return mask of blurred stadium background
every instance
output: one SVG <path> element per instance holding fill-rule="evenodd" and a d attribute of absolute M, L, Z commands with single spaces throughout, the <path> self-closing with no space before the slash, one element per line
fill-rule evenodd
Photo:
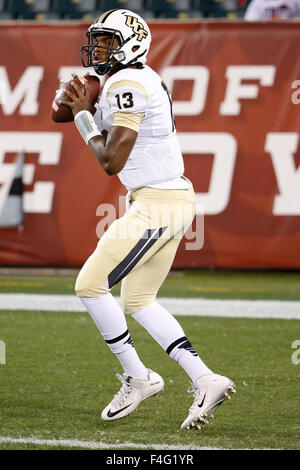
<path fill-rule="evenodd" d="M 73 19 L 90 20 L 97 17 L 99 11 L 104 11 L 115 8 L 125 8 L 136 12 L 149 19 L 156 18 L 212 18 L 221 17 L 228 18 L 243 17 L 245 9 L 250 0 L 128 0 L 130 1 L 122 0 L 0 0 L 0 19 L 26 19 L 34 20 Z"/>
<path fill-rule="evenodd" d="M 40 0 L 9 0 L 0 2 L 2 17 L 0 24 L 1 49 L 0 54 L 0 266 L 44 266 L 77 267 L 81 266 L 110 222 L 124 211 L 125 192 L 117 177 L 108 177 L 97 165 L 71 123 L 59 124 L 51 120 L 51 104 L 61 79 L 70 79 L 72 73 L 86 74 L 80 63 L 80 48 L 86 41 L 85 33 L 91 21 L 108 8 L 123 6 L 137 10 L 149 19 L 153 39 L 147 63 L 161 74 L 171 92 L 177 131 L 185 159 L 185 175 L 193 181 L 198 200 L 197 218 L 181 244 L 174 262 L 175 268 L 299 269 L 300 200 L 299 195 L 299 63 L 295 55 L 295 46 L 299 39 L 299 23 L 297 19 L 256 22 L 243 20 L 246 1 L 154 0 L 128 2 L 73 0 L 46 1 Z"/>

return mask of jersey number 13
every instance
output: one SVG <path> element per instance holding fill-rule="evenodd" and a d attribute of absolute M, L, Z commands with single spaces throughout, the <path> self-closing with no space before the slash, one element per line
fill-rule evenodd
<path fill-rule="evenodd" d="M 118 94 L 117 93 L 116 98 L 119 109 L 126 108 L 126 109 L 134 107 L 133 96 L 131 92 L 124 92 L 121 96 Z"/>
<path fill-rule="evenodd" d="M 132 108 L 134 105 L 133 96 L 131 92 L 125 92 L 122 94 L 117 94 L 116 97 L 117 102 L 119 109 L 121 109 L 126 108 L 124 109 Z M 172 101 L 167 87 L 163 80 L 161 83 L 162 87 L 166 93 L 169 101 L 170 107 L 170 111 L 172 126 L 172 131 L 176 130 L 175 129 L 175 124 L 172 106 Z"/>

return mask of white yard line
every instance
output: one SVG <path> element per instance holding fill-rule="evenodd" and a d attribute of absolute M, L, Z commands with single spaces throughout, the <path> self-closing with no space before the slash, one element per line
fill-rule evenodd
<path fill-rule="evenodd" d="M 103 442 L 83 441 L 72 439 L 64 440 L 66 439 L 40 439 L 32 437 L 30 438 L 22 438 L 4 437 L 0 436 L 0 446 L 5 443 L 20 444 L 26 444 L 41 445 L 55 447 L 59 446 L 68 447 L 73 447 L 97 450 L 98 449 L 110 449 L 119 450 L 131 448 L 132 449 L 143 450 L 147 449 L 162 450 L 222 450 L 222 448 L 204 447 L 179 445 L 155 444 L 143 444 L 127 442 L 121 443 L 111 444 Z"/>
<path fill-rule="evenodd" d="M 158 298 L 159 303 L 174 315 L 181 316 L 204 316 L 217 317 L 240 318 L 260 318 L 293 319 L 300 320 L 300 301 L 258 300 L 240 300 L 191 298 L 163 298 Z M 74 295 L 54 295 L 11 293 L 9 294 L 0 294 L 0 310 L 60 311 L 61 312 L 85 312 L 86 310 L 78 298 Z M 119 303 L 120 298 L 116 297 Z"/>

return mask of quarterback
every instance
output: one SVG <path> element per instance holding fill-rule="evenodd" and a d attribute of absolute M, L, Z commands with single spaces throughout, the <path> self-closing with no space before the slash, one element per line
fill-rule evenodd
<path fill-rule="evenodd" d="M 156 301 L 157 293 L 171 267 L 181 238 L 192 222 L 195 214 L 195 195 L 192 184 L 184 175 L 183 159 L 176 132 L 172 111 L 172 103 L 167 87 L 158 74 L 145 64 L 151 41 L 151 33 L 147 24 L 139 15 L 124 9 L 115 9 L 103 13 L 87 32 L 88 44 L 81 48 L 83 66 L 93 67 L 97 74 L 107 76 L 99 101 L 94 107 L 90 105 L 88 83 L 83 91 L 74 83 L 77 94 L 65 90 L 71 101 L 60 101 L 71 108 L 77 129 L 107 175 L 117 175 L 128 191 L 128 206 L 124 216 L 114 221 L 99 241 L 95 250 L 84 264 L 77 278 L 75 288 L 77 294 L 88 311 L 108 346 L 121 363 L 123 374 L 116 374 L 122 385 L 120 390 L 102 412 L 102 419 L 108 421 L 123 418 L 133 412 L 143 400 L 162 391 L 164 387 L 164 380 L 159 374 L 146 367 L 139 357 L 128 329 L 125 314 L 131 315 L 184 370 L 191 380 L 194 402 L 181 426 L 182 429 L 201 428 L 213 415 L 214 410 L 235 391 L 235 384 L 231 379 L 215 373 L 206 366 L 192 346 L 178 321 Z M 111 287 L 121 281 L 122 308 L 110 292 Z"/>

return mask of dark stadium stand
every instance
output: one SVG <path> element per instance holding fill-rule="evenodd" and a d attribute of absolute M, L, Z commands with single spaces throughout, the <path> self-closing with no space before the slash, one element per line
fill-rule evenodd
<path fill-rule="evenodd" d="M 250 0 L 0 0 L 0 20 L 9 20 L 13 19 L 30 20 L 65 19 L 80 20 L 94 20 L 100 13 L 113 8 L 125 8 L 139 13 L 147 19 L 158 18 L 184 19 L 189 18 L 223 18 L 227 19 L 242 18 L 246 8 Z"/>
<path fill-rule="evenodd" d="M 96 0 L 83 0 L 79 1 L 69 0 L 54 0 L 52 3 L 52 8 L 55 13 L 61 18 L 70 19 L 92 19 L 93 15 L 97 8 L 99 2 Z M 97 16 L 97 14 L 94 15 Z"/>

